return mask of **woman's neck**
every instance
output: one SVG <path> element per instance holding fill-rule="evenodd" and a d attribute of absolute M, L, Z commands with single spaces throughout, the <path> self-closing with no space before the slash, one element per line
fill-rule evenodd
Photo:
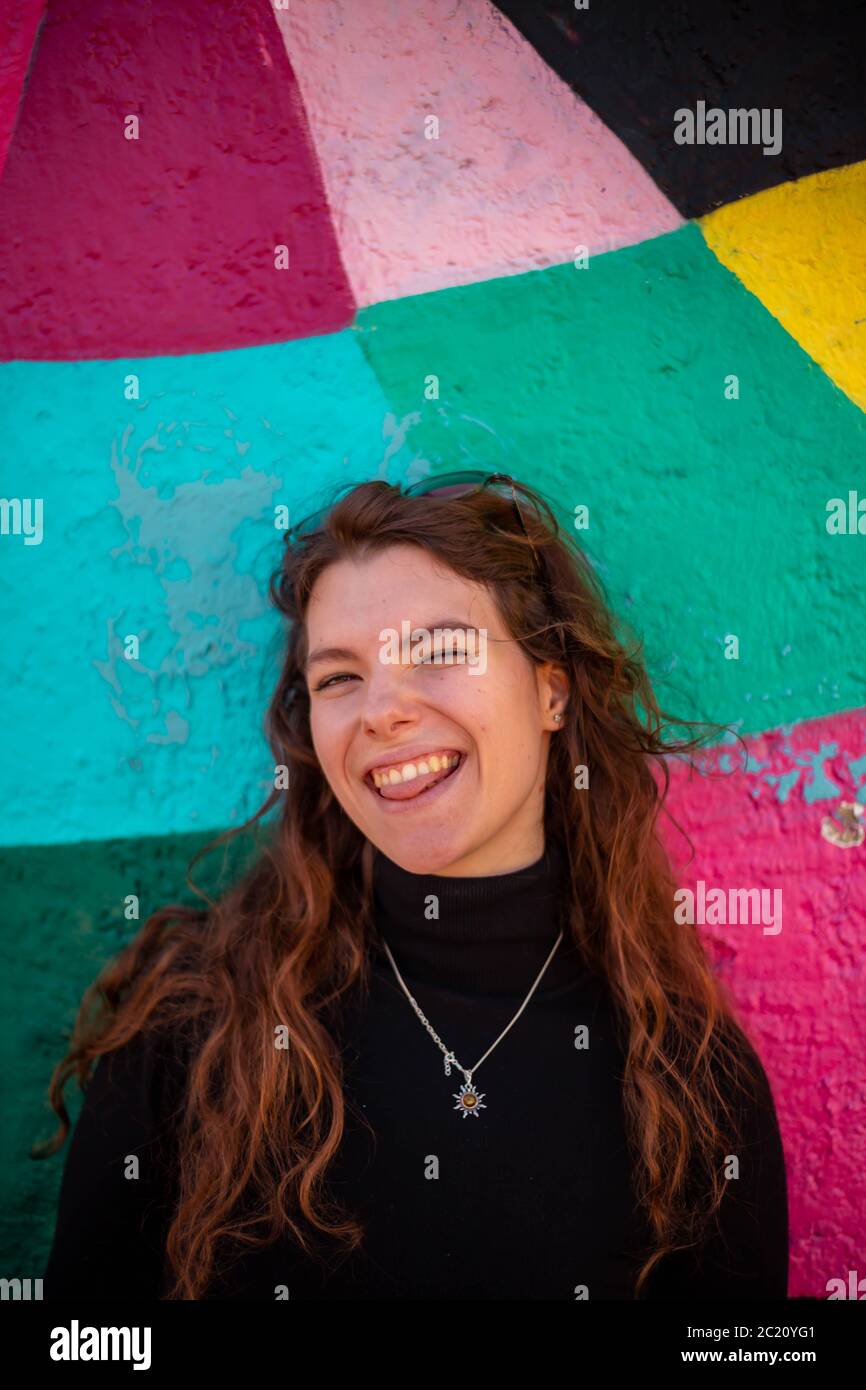
<path fill-rule="evenodd" d="M 566 930 L 539 987 L 539 992 L 573 980 L 577 967 L 568 924 L 568 870 L 564 853 L 552 843 L 536 862 L 503 874 L 453 876 L 410 873 L 377 851 L 374 861 L 374 910 L 377 933 L 387 942 L 403 978 L 462 992 L 522 997 L 528 992 L 554 944 L 561 926 Z M 382 952 L 389 974 L 392 968 Z"/>

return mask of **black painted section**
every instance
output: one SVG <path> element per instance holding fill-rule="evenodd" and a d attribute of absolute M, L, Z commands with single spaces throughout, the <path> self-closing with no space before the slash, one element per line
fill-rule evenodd
<path fill-rule="evenodd" d="M 587 10 L 576 10 L 572 0 L 499 0 L 497 7 L 561 76 L 620 138 L 682 214 L 693 218 L 738 198 L 812 173 L 866 160 L 866 0 L 616 0 L 590 0 Z M 708 109 L 781 109 L 781 151 L 765 155 L 760 144 L 677 144 L 674 139 L 674 113 L 681 108 L 695 109 L 701 99 Z"/>

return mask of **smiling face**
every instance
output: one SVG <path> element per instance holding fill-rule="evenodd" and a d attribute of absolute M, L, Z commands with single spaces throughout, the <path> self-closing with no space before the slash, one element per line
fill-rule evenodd
<path fill-rule="evenodd" d="M 307 672 L 314 749 L 333 793 L 354 824 L 385 855 L 410 872 L 458 876 L 506 873 L 532 864 L 544 853 L 543 804 L 550 734 L 559 728 L 552 715 L 565 709 L 568 688 L 564 671 L 550 663 L 535 665 L 509 633 L 487 588 L 454 574 L 419 547 L 400 544 L 361 559 L 337 561 L 319 575 L 306 614 L 309 660 Z M 408 630 L 427 629 L 433 639 L 419 662 L 406 651 L 390 652 L 382 633 Z M 437 639 L 436 629 L 476 630 L 484 659 L 475 670 L 452 639 Z M 457 655 L 451 664 L 432 657 L 443 652 Z"/>

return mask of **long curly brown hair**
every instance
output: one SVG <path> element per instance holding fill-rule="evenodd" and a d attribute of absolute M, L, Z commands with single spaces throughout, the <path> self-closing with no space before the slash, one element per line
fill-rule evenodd
<path fill-rule="evenodd" d="M 212 899 L 188 878 L 204 907 L 168 906 L 153 914 L 84 994 L 68 1051 L 52 1073 L 48 1098 L 61 1124 L 32 1155 L 41 1158 L 61 1147 L 70 1129 L 63 1088 L 74 1073 L 83 1089 L 96 1060 L 146 1031 L 165 1028 L 189 1040 L 183 1103 L 177 1110 L 176 1195 L 165 1245 L 173 1299 L 199 1299 L 230 1254 L 288 1236 L 310 1255 L 321 1243 L 346 1255 L 361 1243 L 364 1227 L 329 1194 L 326 1172 L 342 1141 L 346 1106 L 335 1008 L 352 987 L 368 988 L 373 847 L 345 814 L 322 773 L 311 739 L 309 697 L 304 677 L 306 609 L 317 578 L 333 562 L 398 544 L 418 545 L 459 575 L 488 586 L 511 634 L 531 661 L 562 663 L 572 686 L 564 726 L 551 744 L 545 798 L 545 834 L 566 849 L 573 935 L 588 965 L 609 983 L 625 1058 L 623 1104 L 638 1199 L 652 1235 L 634 1287 L 638 1298 L 659 1259 L 702 1239 L 725 1194 L 724 1157 L 737 1147 L 738 1133 L 729 1082 L 746 1090 L 755 1079 L 732 1003 L 709 965 L 696 929 L 674 922 L 675 877 L 657 832 L 669 785 L 669 758 L 687 755 L 724 726 L 668 717 L 659 709 L 641 657 L 641 642 L 618 637 L 601 580 L 542 493 L 517 483 L 522 513 L 548 582 L 537 583 L 532 549 L 508 499 L 491 489 L 433 502 L 375 480 L 337 496 L 317 530 L 300 538 L 289 533 L 269 593 L 288 623 L 282 668 L 265 720 L 275 767 L 288 769 L 288 792 L 276 787 L 250 821 L 217 837 L 190 862 L 252 828 L 258 851 L 227 893 Z M 588 766 L 591 792 L 575 788 L 574 768 Z M 274 1047 L 275 1028 L 287 1028 L 291 1047 Z M 692 735 L 672 739 L 673 726 Z"/>

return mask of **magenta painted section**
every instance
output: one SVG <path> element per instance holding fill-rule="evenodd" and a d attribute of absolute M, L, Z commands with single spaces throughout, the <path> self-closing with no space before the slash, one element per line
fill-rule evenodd
<path fill-rule="evenodd" d="M 695 860 L 685 869 L 688 847 L 669 825 L 664 836 L 678 867 L 680 886 L 695 889 L 700 879 L 709 889 L 768 889 L 766 905 L 773 907 L 772 890 L 781 889 L 781 931 L 764 932 L 764 924 L 774 925 L 770 911 L 761 921 L 699 927 L 768 1073 L 776 1098 L 788 1166 L 791 1225 L 791 1296 L 827 1297 L 827 1281 L 862 1267 L 866 1238 L 866 1060 L 863 1046 L 866 920 L 866 843 L 843 850 L 821 837 L 821 822 L 843 801 L 866 800 L 866 710 L 856 710 L 746 740 L 749 750 L 748 766 L 737 743 L 706 758 L 707 769 L 731 774 L 691 779 L 680 765 L 673 773 L 670 807 L 695 845 Z"/>
<path fill-rule="evenodd" d="M 0 313 L 2 358 L 71 359 L 193 353 L 263 344 L 336 331 L 351 322 L 355 307 L 337 247 L 295 79 L 267 0 L 183 0 L 95 0 L 85 3 L 51 1 L 5 169 L 0 200 Z M 130 115 L 140 118 L 139 140 L 124 139 L 124 121 Z M 275 269 L 275 248 L 289 247 L 289 269 Z"/>
<path fill-rule="evenodd" d="M 0 7 L 0 173 L 1 177 L 18 112 L 20 99 L 39 25 L 45 6 L 45 0 L 17 0 L 14 10 L 12 5 Z"/>
<path fill-rule="evenodd" d="M 504 17 L 487 2 L 457 5 L 451 0 L 396 5 L 390 0 L 317 0 L 274 12 L 300 84 L 354 294 L 361 305 L 569 262 L 581 244 L 592 254 L 632 244 L 681 226 L 681 217 L 615 135 L 570 90 Z M 438 117 L 439 139 L 425 139 L 425 120 Z"/>

